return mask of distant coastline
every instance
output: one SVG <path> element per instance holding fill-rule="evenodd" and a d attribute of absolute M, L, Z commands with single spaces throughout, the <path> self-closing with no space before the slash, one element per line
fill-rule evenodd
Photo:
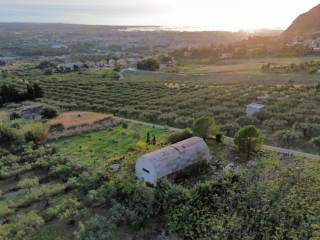
<path fill-rule="evenodd" d="M 253 34 L 257 33 L 268 32 L 280 33 L 284 30 L 279 28 L 271 29 L 238 29 L 240 30 L 216 29 L 211 27 L 189 26 L 164 26 L 140 25 L 142 26 L 136 25 L 102 25 L 104 24 L 99 25 L 85 24 L 69 23 L 65 23 L 55 22 L 57 23 L 49 22 L 0 22 L 0 25 L 15 25 L 13 24 L 20 25 L 61 25 L 72 26 L 70 25 L 79 26 L 84 26 L 113 28 L 116 30 L 126 32 L 162 32 L 160 31 L 167 32 L 233 32 L 235 33 L 240 32 Z"/>

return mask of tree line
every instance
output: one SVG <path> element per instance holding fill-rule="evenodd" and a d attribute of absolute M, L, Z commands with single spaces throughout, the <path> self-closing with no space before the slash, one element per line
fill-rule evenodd
<path fill-rule="evenodd" d="M 5 84 L 0 87 L 0 105 L 11 102 L 19 102 L 27 100 L 34 100 L 34 99 L 43 97 L 43 91 L 41 87 L 36 83 L 32 84 L 34 85 L 28 84 L 26 90 L 22 92 L 12 85 L 7 85 Z"/>

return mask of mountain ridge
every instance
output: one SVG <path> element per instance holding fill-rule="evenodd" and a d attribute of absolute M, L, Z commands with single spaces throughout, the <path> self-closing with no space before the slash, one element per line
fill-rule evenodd
<path fill-rule="evenodd" d="M 319 4 L 308 11 L 298 16 L 288 28 L 283 33 L 285 37 L 309 36 L 311 35 L 318 34 L 319 34 L 320 36 L 320 4 Z"/>

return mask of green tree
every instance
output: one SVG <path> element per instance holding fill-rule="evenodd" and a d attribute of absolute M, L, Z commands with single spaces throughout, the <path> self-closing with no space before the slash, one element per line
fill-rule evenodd
<path fill-rule="evenodd" d="M 312 141 L 313 144 L 320 149 L 320 136 L 313 138 Z"/>
<path fill-rule="evenodd" d="M 44 72 L 44 75 L 52 75 L 53 73 L 54 72 L 50 69 L 46 69 Z"/>
<path fill-rule="evenodd" d="M 156 145 L 157 141 L 156 140 L 156 136 L 154 134 L 152 141 L 152 145 Z"/>
<path fill-rule="evenodd" d="M 240 153 L 246 155 L 249 160 L 251 153 L 255 152 L 255 151 L 259 150 L 263 142 L 261 131 L 253 125 L 249 125 L 242 128 L 238 131 L 235 137 L 235 143 L 237 146 Z"/>
<path fill-rule="evenodd" d="M 29 193 L 30 193 L 32 188 L 39 185 L 39 179 L 36 177 L 32 178 L 26 178 L 20 181 L 17 186 L 22 189 L 26 189 L 28 192 Z"/>
<path fill-rule="evenodd" d="M 168 140 L 167 138 L 168 143 L 174 144 L 178 142 L 182 141 L 189 138 L 193 137 L 193 134 L 191 130 L 190 129 L 186 129 L 180 132 L 175 132 L 168 136 Z"/>
<path fill-rule="evenodd" d="M 236 123 L 229 123 L 231 124 L 227 124 L 223 126 L 222 126 L 221 130 L 225 135 L 230 137 L 234 137 L 237 132 L 238 130 L 239 132 L 240 126 Z"/>
<path fill-rule="evenodd" d="M 15 129 L 9 126 L 5 123 L 0 122 L 0 144 L 4 144 L 11 143 L 17 141 L 22 140 L 22 138 L 19 132 Z"/>
<path fill-rule="evenodd" d="M 48 127 L 46 124 L 39 122 L 34 122 L 29 124 L 24 127 L 25 135 L 25 139 L 27 142 L 32 141 L 35 143 L 39 143 L 43 141 L 47 138 L 48 134 Z"/>
<path fill-rule="evenodd" d="M 192 129 L 195 136 L 197 136 L 201 137 L 205 139 L 208 139 L 210 136 L 218 134 L 220 129 L 219 128 L 219 127 L 212 118 L 206 117 L 202 117 L 198 119 L 197 119 L 194 121 Z"/>
<path fill-rule="evenodd" d="M 147 59 L 140 61 L 142 62 L 138 62 L 137 67 L 138 69 L 142 70 L 151 71 L 155 71 L 160 69 L 160 66 L 157 60 L 150 58 L 151 59 Z"/>
<path fill-rule="evenodd" d="M 299 140 L 303 139 L 303 134 L 299 132 L 295 131 L 287 130 L 279 130 L 281 131 L 277 131 L 274 135 L 275 139 L 283 146 L 289 147 L 290 145 L 297 144 Z"/>
<path fill-rule="evenodd" d="M 41 113 L 41 115 L 43 118 L 50 119 L 54 118 L 58 115 L 58 111 L 54 108 L 50 106 L 45 106 L 47 107 L 44 107 Z"/>
<path fill-rule="evenodd" d="M 39 230 L 41 226 L 45 223 L 43 219 L 43 218 L 33 211 L 23 214 L 19 214 L 15 216 L 9 224 L 6 224 L 0 225 L 0 239 L 7 240 L 24 240 L 31 239 L 34 237 L 34 233 L 38 230 Z"/>
<path fill-rule="evenodd" d="M 27 87 L 27 91 L 26 95 L 28 99 L 32 100 L 35 99 L 35 93 L 34 89 L 32 85 L 28 84 Z"/>
<path fill-rule="evenodd" d="M 51 68 L 55 68 L 56 66 L 55 64 L 48 61 L 43 61 L 36 67 L 42 70 L 50 69 Z"/>
<path fill-rule="evenodd" d="M 66 197 L 64 198 L 54 206 L 49 208 L 48 211 L 49 216 L 54 217 L 58 217 L 59 220 L 64 221 L 72 222 L 79 217 L 79 213 L 81 205 L 81 204 L 76 198 L 70 197 Z"/>
<path fill-rule="evenodd" d="M 147 144 L 150 144 L 150 134 L 151 133 L 147 132 L 147 136 L 146 141 Z"/>
<path fill-rule="evenodd" d="M 42 98 L 43 96 L 43 91 L 41 87 L 38 85 L 40 84 L 34 83 L 33 86 L 35 98 Z"/>

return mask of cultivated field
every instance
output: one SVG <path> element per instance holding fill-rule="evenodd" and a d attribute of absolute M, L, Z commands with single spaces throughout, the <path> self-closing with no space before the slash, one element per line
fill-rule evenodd
<path fill-rule="evenodd" d="M 77 160 L 90 165 L 99 166 L 107 164 L 111 161 L 115 161 L 126 166 L 133 163 L 143 152 L 150 151 L 154 148 L 162 145 L 166 137 L 170 132 L 169 130 L 154 128 L 149 128 L 136 124 L 131 123 L 125 128 L 121 125 L 112 128 L 67 138 L 63 138 L 56 141 L 50 142 L 50 144 L 58 149 L 66 155 L 72 157 Z M 146 140 L 148 131 L 151 137 L 155 136 L 158 143 L 158 146 L 147 145 Z"/>
<path fill-rule="evenodd" d="M 21 90 L 30 82 L 39 82 L 44 91 L 44 97 L 38 101 L 56 106 L 65 111 L 78 111 L 64 114 L 54 122 L 75 127 L 76 136 L 64 137 L 68 130 L 62 129 L 58 140 L 49 140 L 44 144 L 39 144 L 30 138 L 30 132 L 19 135 L 22 124 L 21 120 L 9 121 L 1 127 L 11 134 L 7 144 L 0 146 L 0 239 L 62 240 L 73 239 L 101 239 L 102 233 L 105 239 L 132 239 L 143 240 L 156 239 L 168 231 L 187 239 L 211 239 L 213 235 L 218 239 L 266 239 L 272 235 L 282 239 L 308 239 L 319 236 L 318 224 L 319 220 L 319 161 L 265 151 L 256 152 L 249 161 L 244 160 L 234 147 L 209 140 L 208 143 L 213 159 L 205 166 L 192 166 L 177 174 L 175 179 L 161 181 L 155 189 L 136 180 L 134 168 L 136 159 L 144 153 L 158 149 L 167 144 L 166 137 L 171 134 L 170 130 L 143 126 L 136 123 L 122 123 L 87 133 L 77 130 L 84 124 L 89 125 L 110 115 L 78 112 L 80 111 L 99 112 L 166 125 L 181 127 L 190 127 L 194 119 L 206 115 L 215 119 L 221 126 L 221 130 L 227 135 L 233 135 L 241 126 L 252 124 L 262 129 L 266 139 L 273 144 L 315 152 L 319 151 L 312 142 L 312 138 L 320 135 L 319 87 L 311 84 L 315 75 L 295 74 L 296 80 L 288 79 L 288 75 L 262 73 L 248 64 L 247 69 L 240 65 L 236 72 L 228 72 L 228 66 L 200 66 L 196 73 L 190 73 L 186 64 L 183 74 L 132 72 L 121 82 L 105 75 L 104 70 L 65 74 L 46 75 L 35 69 L 25 69 L 0 79 L 0 83 L 12 83 Z M 246 104 L 256 102 L 266 105 L 266 110 L 253 117 L 245 117 Z M 156 145 L 146 143 L 148 133 L 156 138 Z M 27 122 L 34 126 L 35 122 Z"/>
<path fill-rule="evenodd" d="M 50 76 L 39 75 L 35 70 L 20 72 L 23 77 L 9 77 L 5 79 L 0 78 L 0 82 L 11 83 L 22 88 L 28 82 L 38 81 L 43 88 L 45 95 L 41 101 L 56 106 L 66 111 L 90 111 L 101 112 L 118 116 L 182 128 L 191 126 L 193 119 L 206 115 L 213 117 L 219 124 L 230 128 L 230 124 L 239 124 L 232 129 L 248 124 L 253 124 L 263 129 L 267 143 L 313 152 L 318 152 L 317 148 L 311 143 L 311 139 L 320 135 L 319 89 L 315 85 L 319 80 L 319 75 L 304 73 L 276 74 L 262 72 L 260 68 L 265 62 L 273 62 L 287 64 L 291 62 L 308 61 L 317 58 L 273 58 L 271 59 L 231 60 L 216 64 L 198 64 L 190 63 L 179 66 L 179 73 L 128 72 L 124 80 L 119 81 L 105 76 L 104 72 L 109 70 L 88 71 L 79 73 L 57 74 Z M 267 110 L 253 118 L 246 118 L 245 113 L 246 106 L 253 102 L 264 104 Z M 305 128 L 312 129 L 306 133 Z"/>
<path fill-rule="evenodd" d="M 61 124 L 66 128 L 77 127 L 85 125 L 91 125 L 102 121 L 111 120 L 112 116 L 100 113 L 86 112 L 66 112 L 65 113 L 61 113 L 58 117 L 49 121 L 48 124 L 51 126 L 59 124 Z"/>

